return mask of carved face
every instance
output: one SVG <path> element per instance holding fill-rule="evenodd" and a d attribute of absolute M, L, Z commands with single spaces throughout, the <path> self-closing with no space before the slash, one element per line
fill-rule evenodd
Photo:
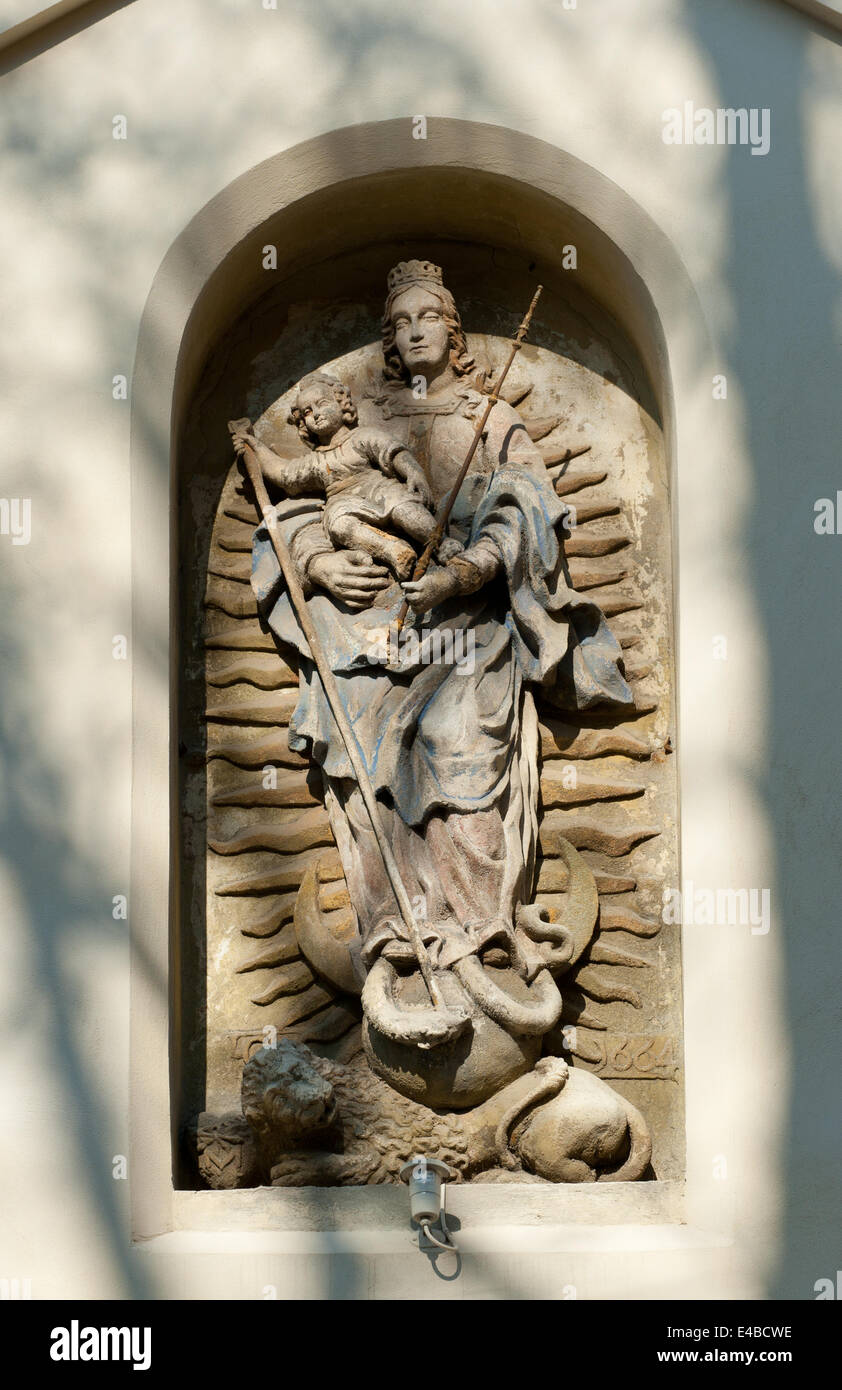
<path fill-rule="evenodd" d="M 410 374 L 434 378 L 447 366 L 450 350 L 449 330 L 444 318 L 442 303 L 433 293 L 414 285 L 396 297 L 392 307 L 391 319 L 395 332 L 396 346 L 403 362 Z"/>
<path fill-rule="evenodd" d="M 322 443 L 328 442 L 344 423 L 341 405 L 330 387 L 315 383 L 301 390 L 297 402 L 305 424 L 310 433 Z"/>
<path fill-rule="evenodd" d="M 286 1040 L 279 1040 L 277 1047 L 261 1049 L 247 1064 L 243 1072 L 242 1095 L 243 1111 L 254 1131 L 265 1137 L 271 1136 L 277 1143 L 291 1144 L 299 1141 L 316 1130 L 328 1128 L 335 1122 L 337 1108 L 332 1085 L 309 1062 L 309 1050 L 295 1045 Z"/>

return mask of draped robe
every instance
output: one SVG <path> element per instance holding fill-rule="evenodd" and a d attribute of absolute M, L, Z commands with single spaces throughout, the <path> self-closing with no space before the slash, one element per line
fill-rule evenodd
<path fill-rule="evenodd" d="M 538 832 L 538 729 L 533 693 L 570 712 L 634 706 L 621 666 L 621 650 L 596 604 L 571 590 L 563 554 L 563 524 L 568 511 L 551 486 L 543 461 L 515 410 L 497 402 L 452 513 L 449 533 L 465 543 L 460 572 L 474 577 L 474 591 L 454 598 L 416 620 L 444 659 L 432 661 L 422 642 L 401 642 L 398 661 L 387 665 L 385 636 L 404 598 L 397 584 L 360 614 L 308 582 L 308 559 L 331 548 L 320 522 L 321 499 L 286 499 L 275 509 L 308 595 L 309 609 L 335 672 L 340 695 L 370 776 L 401 874 L 435 962 L 445 967 L 501 926 L 512 928 L 518 906 L 533 900 Z M 252 583 L 262 611 L 280 644 L 298 652 L 301 689 L 289 730 L 290 748 L 309 754 L 322 771 L 330 820 L 361 932 L 357 955 L 367 967 L 387 942 L 406 936 L 352 770 L 303 634 L 293 611 L 265 525 L 255 532 Z M 360 417 L 387 430 L 419 458 L 438 502 L 454 482 L 486 398 L 459 381 L 418 401 L 406 387 L 393 385 L 361 404 Z M 460 660 L 447 660 L 453 633 Z"/>

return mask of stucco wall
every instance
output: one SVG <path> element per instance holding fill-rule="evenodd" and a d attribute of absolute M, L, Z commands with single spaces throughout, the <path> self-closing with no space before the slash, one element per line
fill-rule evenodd
<path fill-rule="evenodd" d="M 833 953 L 839 886 L 835 750 L 841 653 L 833 629 L 839 538 L 814 533 L 814 500 L 836 495 L 840 430 L 842 57 L 836 33 L 798 11 L 763 0 L 546 3 L 415 6 L 403 0 L 261 6 L 258 0 L 137 0 L 42 51 L 6 49 L 4 131 L 3 497 L 32 499 L 29 545 L 0 536 L 5 601 L 2 611 L 3 827 L 0 896 L 4 946 L 0 1075 L 6 1142 L 0 1160 L 5 1221 L 0 1276 L 31 1280 L 33 1296 L 260 1296 L 264 1285 L 305 1296 L 554 1297 L 573 1284 L 581 1297 L 813 1295 L 813 1283 L 837 1269 L 839 1252 L 826 1218 L 838 1190 Z M 680 718 L 684 872 L 698 884 L 771 888 L 771 931 L 687 929 L 689 1142 L 690 1227 L 595 1227 L 576 1193 L 542 1227 L 493 1207 L 462 1215 L 467 1259 L 462 1281 L 440 1283 L 414 1249 L 397 1207 L 362 1204 L 346 1233 L 215 1234 L 190 1211 L 173 1219 L 203 1229 L 132 1247 L 128 1181 L 113 1178 L 113 1155 L 129 1155 L 129 922 L 112 917 L 113 895 L 129 894 L 132 688 L 139 713 L 166 710 L 168 534 L 150 528 L 131 566 L 130 417 L 143 437 L 134 502 L 149 521 L 168 487 L 169 432 L 158 402 L 131 393 L 142 310 L 168 250 L 208 201 L 253 167 L 325 131 L 388 120 L 391 158 L 405 137 L 407 161 L 459 160 L 457 132 L 439 116 L 499 126 L 558 148 L 559 171 L 594 170 L 591 215 L 615 234 L 644 280 L 657 280 L 661 237 L 687 285 L 699 322 L 676 300 L 678 272 L 650 288 L 671 331 L 669 372 L 681 386 L 675 405 L 680 624 Z M 664 144 L 661 113 L 692 99 L 695 105 L 771 108 L 771 151 Z M 173 334 L 192 292 L 195 264 L 170 261 L 154 319 Z M 166 955 L 144 952 L 142 937 L 133 959 L 135 992 L 166 1016 Z M 166 1092 L 166 1077 L 156 1067 L 134 1071 L 134 1111 Z M 137 864 L 166 809 L 152 798 L 135 822 Z M 326 184 L 347 174 L 320 145 L 309 174 Z M 219 245 L 232 241 L 231 199 L 220 204 Z M 412 141 L 412 115 L 429 117 L 427 141 Z M 712 374 L 727 375 L 727 400 L 713 401 Z M 128 661 L 113 659 L 114 635 L 129 637 Z M 113 399 L 112 379 L 130 378 L 129 400 Z M 113 140 L 114 116 L 127 117 L 127 140 Z M 260 220 L 238 206 L 240 236 Z M 727 660 L 714 659 L 717 635 L 727 636 Z M 131 1153 L 138 1171 L 149 1159 L 141 1143 Z"/>

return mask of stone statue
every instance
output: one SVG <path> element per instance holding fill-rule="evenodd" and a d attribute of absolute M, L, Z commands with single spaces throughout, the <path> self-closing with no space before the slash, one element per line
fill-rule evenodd
<path fill-rule="evenodd" d="M 416 551 L 395 530 L 425 544 L 430 538 L 434 527 L 431 490 L 421 467 L 406 448 L 384 430 L 359 427 L 356 407 L 346 384 L 322 373 L 313 375 L 302 382 L 289 418 L 313 453 L 303 459 L 281 460 L 270 448 L 253 439 L 265 479 L 290 497 L 324 490 L 328 498 L 322 517 L 323 528 L 334 547 L 360 550 L 386 565 L 400 579 L 409 579 L 416 562 Z M 444 562 L 462 548 L 457 541 L 446 537 L 438 547 L 438 558 Z M 234 446 L 241 453 L 246 435 L 235 431 Z"/>
<path fill-rule="evenodd" d="M 568 891 L 562 920 L 536 901 L 539 749 L 534 692 L 547 704 L 578 715 L 635 709 L 620 646 L 597 604 L 572 588 L 563 547 L 566 512 L 522 418 L 503 398 L 495 401 L 435 560 L 421 578 L 412 578 L 408 542 L 428 539 L 432 512 L 453 486 L 486 399 L 487 386 L 469 350 L 456 307 L 437 265 L 413 259 L 390 270 L 382 328 L 382 375 L 374 390 L 355 405 L 345 384 L 321 372 L 301 382 L 290 417 L 311 453 L 284 460 L 241 427 L 234 444 L 256 446 L 278 520 L 378 801 L 379 813 L 411 901 L 445 1007 L 432 1009 L 354 774 L 264 525 L 255 532 L 252 581 L 259 608 L 285 657 L 298 665 L 298 698 L 289 720 L 289 746 L 317 769 L 354 916 L 353 931 L 338 941 L 322 917 L 318 868 L 307 871 L 297 896 L 294 924 L 298 948 L 320 983 L 340 996 L 361 996 L 363 1051 L 328 1060 L 298 1040 L 281 1040 L 246 1063 L 242 1107 L 273 1181 L 283 1183 L 392 1181 L 401 1162 L 440 1127 L 461 1174 L 526 1172 L 558 1182 L 643 1176 L 652 1150 L 642 1116 L 600 1080 L 555 1058 L 563 1000 L 557 981 L 582 956 L 592 939 L 598 906 L 593 873 L 571 843 L 560 844 Z M 407 598 L 412 621 L 398 647 L 385 640 Z M 447 660 L 457 641 L 471 662 Z"/>
<path fill-rule="evenodd" d="M 199 1115 L 191 1136 L 194 1147 L 200 1176 L 211 1189 L 227 1189 L 253 1186 L 258 1175 L 256 1138 L 243 1115 L 233 1112 L 218 1116 L 204 1112 Z"/>
<path fill-rule="evenodd" d="M 533 1071 L 503 1087 L 490 1099 L 465 1113 L 439 1113 L 395 1093 L 370 1069 L 361 1053 L 347 1066 L 319 1056 L 305 1045 L 281 1040 L 275 1048 L 262 1049 L 245 1065 L 243 1080 L 243 1111 L 258 1145 L 263 1168 L 274 1186 L 316 1186 L 396 1181 L 407 1153 L 428 1152 L 448 1163 L 456 1179 L 511 1180 L 525 1158 L 531 1171 L 550 1181 L 634 1181 L 645 1173 L 652 1150 L 647 1129 L 638 1111 L 586 1071 L 571 1071 L 561 1058 L 541 1058 Z"/>

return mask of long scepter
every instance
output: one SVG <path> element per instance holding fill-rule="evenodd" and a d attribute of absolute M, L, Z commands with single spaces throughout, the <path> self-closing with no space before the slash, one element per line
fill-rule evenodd
<path fill-rule="evenodd" d="M 242 438 L 244 464 L 253 489 L 257 505 L 268 532 L 286 584 L 294 610 L 308 643 L 332 713 L 342 738 L 366 808 L 380 853 L 426 987 L 434 1007 L 442 1007 L 442 998 L 434 977 L 430 957 L 421 937 L 406 888 L 379 818 L 375 793 L 363 758 L 343 705 L 336 680 L 309 612 L 306 599 L 266 489 L 260 463 L 254 447 L 247 438 Z M 247 418 L 228 422 L 232 435 L 241 435 L 252 424 Z"/>
<path fill-rule="evenodd" d="M 539 284 L 515 337 L 512 341 L 510 352 L 491 392 L 487 397 L 485 407 L 475 426 L 473 436 L 464 461 L 454 484 L 438 514 L 435 527 L 427 544 L 417 562 L 412 576 L 413 582 L 420 580 L 427 571 L 431 559 L 442 539 L 454 504 L 468 472 L 492 409 L 499 400 L 502 387 L 509 370 L 526 337 L 543 286 Z M 400 632 L 408 613 L 409 601 L 405 600 L 398 614 L 394 630 Z"/>

